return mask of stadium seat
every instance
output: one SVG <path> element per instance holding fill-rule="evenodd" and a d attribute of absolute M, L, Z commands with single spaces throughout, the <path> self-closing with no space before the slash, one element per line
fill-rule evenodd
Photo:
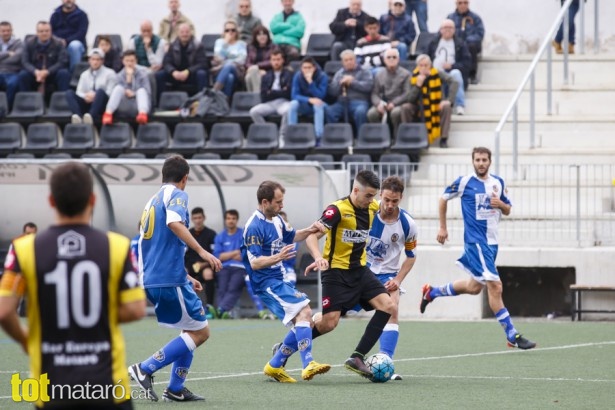
<path fill-rule="evenodd" d="M 400 66 L 411 72 L 416 68 L 416 63 L 413 59 L 413 61 L 407 60 L 401 60 L 399 63 Z"/>
<path fill-rule="evenodd" d="M 188 155 L 196 153 L 204 147 L 207 136 L 203 123 L 196 123 L 188 122 L 186 123 L 181 123 L 177 124 L 174 131 L 172 140 L 167 151 L 170 152 L 176 152 L 184 155 Z"/>
<path fill-rule="evenodd" d="M 318 62 L 322 64 L 329 59 L 329 57 L 333 43 L 335 39 L 335 35 L 328 33 L 313 33 L 309 35 L 306 52 L 306 55 L 314 58 Z"/>
<path fill-rule="evenodd" d="M 376 123 L 366 123 L 361 126 L 354 148 L 354 152 L 361 153 L 375 154 L 378 155 L 391 146 L 391 138 L 388 124 Z"/>
<path fill-rule="evenodd" d="M 69 153 L 61 152 L 56 152 L 52 153 L 49 153 L 44 155 L 43 158 L 46 159 L 70 159 L 72 158 L 70 154 Z"/>
<path fill-rule="evenodd" d="M 166 124 L 162 122 L 150 122 L 139 126 L 136 137 L 136 141 L 134 147 L 128 149 L 131 152 L 135 152 L 154 155 L 161 152 L 169 146 L 170 133 Z"/>
<path fill-rule="evenodd" d="M 261 102 L 261 98 L 260 93 L 256 92 L 248 92 L 238 91 L 233 94 L 231 104 L 230 111 L 225 117 L 235 120 L 240 119 L 250 120 L 249 111 L 253 107 Z"/>
<path fill-rule="evenodd" d="M 100 36 L 105 35 L 109 37 L 110 38 L 112 47 L 121 55 L 123 51 L 123 44 L 121 35 L 117 34 L 97 34 L 94 40 L 94 48 L 98 47 L 98 44 Z"/>
<path fill-rule="evenodd" d="M 23 146 L 25 141 L 25 134 L 23 129 L 20 124 L 16 123 L 8 122 L 10 123 L 0 123 L 0 155 L 4 156 L 15 152 Z"/>
<path fill-rule="evenodd" d="M 245 152 L 241 153 L 235 153 L 230 155 L 229 158 L 231 160 L 243 160 L 241 161 L 247 160 L 245 161 L 250 160 L 254 161 L 259 159 L 257 154 Z"/>
<path fill-rule="evenodd" d="M 209 140 L 206 143 L 204 150 L 207 152 L 216 152 L 220 154 L 230 154 L 234 152 L 243 145 L 244 135 L 239 124 L 235 123 L 215 123 L 212 127 Z"/>
<path fill-rule="evenodd" d="M 64 128 L 63 141 L 59 151 L 75 154 L 83 154 L 95 146 L 96 136 L 96 130 L 92 124 L 67 124 Z"/>
<path fill-rule="evenodd" d="M 330 80 L 331 80 L 337 71 L 342 68 L 342 64 L 341 61 L 331 61 L 333 60 L 325 62 L 323 69 L 328 76 Z"/>
<path fill-rule="evenodd" d="M 6 94 L 4 91 L 0 92 L 0 119 L 1 119 L 7 116 L 9 112 L 8 103 Z"/>
<path fill-rule="evenodd" d="M 285 137 L 284 138 L 284 146 L 279 150 L 283 152 L 292 153 L 298 155 L 305 155 L 307 152 L 315 147 L 316 139 L 313 123 L 300 123 L 296 124 L 288 125 Z"/>
<path fill-rule="evenodd" d="M 154 159 L 166 159 L 169 155 L 173 155 L 170 153 L 160 153 L 155 155 Z"/>
<path fill-rule="evenodd" d="M 33 159 L 35 158 L 34 154 L 30 153 L 21 152 L 17 153 L 11 153 L 7 155 L 7 159 Z"/>
<path fill-rule="evenodd" d="M 220 34 L 203 34 L 201 38 L 201 42 L 203 45 L 205 49 L 205 53 L 207 58 L 212 58 L 214 54 L 214 49 L 215 41 L 221 37 Z"/>
<path fill-rule="evenodd" d="M 354 140 L 352 126 L 347 123 L 329 123 L 324 126 L 323 134 L 320 146 L 315 148 L 315 152 L 320 153 L 337 154 L 341 155 L 349 152 L 349 147 L 353 146 Z"/>
<path fill-rule="evenodd" d="M 219 154 L 211 152 L 209 153 L 198 153 L 193 155 L 191 159 L 208 160 L 220 160 L 221 158 L 220 154 Z"/>
<path fill-rule="evenodd" d="M 266 159 L 269 161 L 296 161 L 297 157 L 293 154 L 287 153 L 273 153 L 268 155 Z"/>
<path fill-rule="evenodd" d="M 350 171 L 351 185 L 357 172 L 364 169 L 368 169 L 373 170 L 374 167 L 363 163 L 371 163 L 371 159 L 370 155 L 366 154 L 344 154 L 341 160 L 344 164 L 346 168 Z"/>
<path fill-rule="evenodd" d="M 249 127 L 245 143 L 242 149 L 244 152 L 248 152 L 256 154 L 267 154 L 278 148 L 279 138 L 277 125 L 273 123 L 267 123 L 259 124 L 253 123 Z"/>
<path fill-rule="evenodd" d="M 410 57 L 414 60 L 419 54 L 428 54 L 428 47 L 432 40 L 437 37 L 438 33 L 424 32 L 420 32 L 419 36 L 418 36 L 415 48 L 415 52 L 413 57 Z"/>
<path fill-rule="evenodd" d="M 331 170 L 335 169 L 334 158 L 332 154 L 317 153 L 315 154 L 309 154 L 304 157 L 304 161 L 314 161 L 319 162 L 322 167 L 327 170 Z"/>
<path fill-rule="evenodd" d="M 49 104 L 47 111 L 43 117 L 50 120 L 52 119 L 57 120 L 69 120 L 72 114 L 67 102 L 65 92 L 63 91 L 55 91 L 51 96 Z"/>
<path fill-rule="evenodd" d="M 103 125 L 100 130 L 99 142 L 98 146 L 93 150 L 96 152 L 101 152 L 110 155 L 118 155 L 123 152 L 128 148 L 132 146 L 133 138 L 133 131 L 129 124 L 125 123 L 115 123 L 110 125 Z"/>
<path fill-rule="evenodd" d="M 188 98 L 188 93 L 184 91 L 165 91 L 161 93 L 160 100 L 156 111 L 175 111 L 179 109 Z"/>
<path fill-rule="evenodd" d="M 31 119 L 34 120 L 35 118 L 44 115 L 45 107 L 42 94 L 38 92 L 28 92 L 20 91 L 22 92 L 17 92 L 15 98 L 12 110 L 7 118 Z"/>
<path fill-rule="evenodd" d="M 411 162 L 416 163 L 420 161 L 420 149 L 427 149 L 429 145 L 428 140 L 427 131 L 424 123 L 403 123 L 399 125 L 395 142 L 391 147 L 391 151 L 404 153 L 409 155 Z"/>
<path fill-rule="evenodd" d="M 379 162 L 379 176 L 383 179 L 392 175 L 396 175 L 403 179 L 406 184 L 409 179 L 412 168 L 410 161 L 410 157 L 406 154 L 396 153 L 387 153 L 382 155 L 381 156 Z"/>
<path fill-rule="evenodd" d="M 51 152 L 52 149 L 56 148 L 60 145 L 61 137 L 61 131 L 57 124 L 49 122 L 43 123 L 34 123 L 29 125 L 26 136 L 26 144 L 20 151 L 36 154 L 43 154 Z"/>
<path fill-rule="evenodd" d="M 88 69 L 89 69 L 89 64 L 90 63 L 81 61 L 76 64 L 71 75 L 70 83 L 69 84 L 72 89 L 76 89 L 78 85 L 79 79 L 82 73 Z"/>
<path fill-rule="evenodd" d="M 288 65 L 289 69 L 293 72 L 295 73 L 300 71 L 301 63 L 301 61 L 299 60 L 292 60 Z"/>
<path fill-rule="evenodd" d="M 81 159 L 102 159 L 109 158 L 109 155 L 108 155 L 104 153 L 85 153 L 80 156 Z"/>
<path fill-rule="evenodd" d="M 146 159 L 146 155 L 144 153 L 138 152 L 130 152 L 128 153 L 123 153 L 119 154 L 117 158 L 120 159 Z"/>

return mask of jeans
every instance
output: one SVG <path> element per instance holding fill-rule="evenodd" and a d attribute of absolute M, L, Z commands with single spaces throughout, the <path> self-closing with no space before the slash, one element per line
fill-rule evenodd
<path fill-rule="evenodd" d="M 291 100 L 288 115 L 288 125 L 297 124 L 299 115 L 314 115 L 314 128 L 316 136 L 319 140 L 322 136 L 324 127 L 324 113 L 326 104 L 322 104 L 317 106 L 314 106 L 308 103 L 303 103 L 296 100 Z"/>
<path fill-rule="evenodd" d="M 361 127 L 367 121 L 368 102 L 360 100 L 348 100 L 348 115 L 351 116 L 356 128 L 357 134 Z M 345 103 L 344 101 L 339 101 L 331 105 L 325 106 L 326 123 L 335 123 L 344 119 Z"/>
<path fill-rule="evenodd" d="M 427 19 L 428 19 L 427 6 L 427 2 L 424 0 L 405 0 L 406 6 L 406 12 L 411 18 L 413 11 L 416 15 L 416 19 L 419 27 L 420 32 L 428 32 Z"/>
<path fill-rule="evenodd" d="M 575 25 L 574 21 L 575 17 L 579 10 L 580 5 L 578 0 L 574 0 L 571 5 L 568 11 L 569 19 L 569 36 L 568 40 L 570 44 L 575 44 Z M 563 21 L 556 35 L 555 40 L 557 43 L 561 43 L 563 41 L 564 29 L 564 23 Z"/>
<path fill-rule="evenodd" d="M 399 53 L 399 59 L 400 61 L 404 61 L 408 59 L 408 45 L 403 42 L 400 41 L 396 48 L 398 48 L 397 49 Z"/>
<path fill-rule="evenodd" d="M 8 102 L 9 109 L 12 109 L 14 98 L 19 86 L 19 80 L 18 73 L 0 73 L 0 87 L 5 88 Z"/>
<path fill-rule="evenodd" d="M 56 91 L 64 91 L 68 90 L 70 81 L 70 75 L 68 69 L 59 69 L 55 74 L 49 74 L 46 80 L 46 84 L 55 83 L 56 87 Z M 32 91 L 37 89 L 38 85 L 36 81 L 34 73 L 30 73 L 29 71 L 23 70 L 18 74 L 19 91 Z"/>
<path fill-rule="evenodd" d="M 242 291 L 245 285 L 245 281 L 244 277 L 246 273 L 245 269 L 237 267 L 225 267 L 219 271 L 216 275 L 218 282 L 218 296 L 217 307 L 228 312 L 232 310 L 239 299 L 240 299 Z"/>
<path fill-rule="evenodd" d="M 216 78 L 216 83 L 223 84 L 223 91 L 228 97 L 232 96 L 234 88 L 238 73 L 235 64 L 231 62 L 228 62 L 223 65 Z"/>
<path fill-rule="evenodd" d="M 94 99 L 91 103 L 87 103 L 84 99 L 76 94 L 76 92 L 71 89 L 65 92 L 66 100 L 69 107 L 72 113 L 81 116 L 88 112 L 94 119 L 100 118 L 104 112 L 109 98 L 105 91 L 102 89 L 97 89 Z"/>
<path fill-rule="evenodd" d="M 85 47 L 79 40 L 74 40 L 69 43 L 67 47 L 67 51 L 69 58 L 69 71 L 72 72 L 74 67 L 80 62 L 85 52 Z"/>
<path fill-rule="evenodd" d="M 452 69 L 448 74 L 454 78 L 459 84 L 459 87 L 455 99 L 455 106 L 465 107 L 465 98 L 464 83 L 463 78 L 461 72 L 457 69 Z M 448 96 L 448 84 L 444 84 L 444 94 Z"/>
<path fill-rule="evenodd" d="M 156 101 L 160 102 L 160 95 L 167 89 L 166 82 L 170 83 L 173 88 L 183 84 L 194 88 L 194 92 L 199 92 L 209 85 L 209 72 L 205 69 L 200 69 L 195 72 L 190 72 L 189 76 L 185 82 L 180 82 L 174 79 L 171 74 L 163 70 L 159 71 L 155 74 L 157 98 Z"/>

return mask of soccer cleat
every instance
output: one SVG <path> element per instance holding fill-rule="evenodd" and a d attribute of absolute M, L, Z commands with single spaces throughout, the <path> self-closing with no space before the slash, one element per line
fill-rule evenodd
<path fill-rule="evenodd" d="M 433 300 L 430 295 L 432 288 L 429 284 L 424 284 L 422 288 L 422 295 L 423 295 L 420 306 L 420 312 L 423 314 L 427 305 Z"/>
<path fill-rule="evenodd" d="M 306 368 L 302 369 L 302 380 L 311 380 L 315 375 L 327 373 L 330 370 L 331 366 L 327 364 L 321 364 L 314 361 L 311 361 Z"/>
<path fill-rule="evenodd" d="M 162 396 L 164 401 L 168 402 L 175 401 L 179 402 L 198 401 L 203 401 L 206 399 L 203 397 L 193 393 L 185 387 L 179 392 L 175 393 L 169 390 L 168 388 L 164 389 Z"/>
<path fill-rule="evenodd" d="M 264 366 L 264 374 L 270 377 L 279 382 L 284 383 L 296 383 L 297 381 L 293 378 L 285 371 L 284 367 L 274 368 L 268 363 Z"/>
<path fill-rule="evenodd" d="M 370 379 L 374 376 L 372 372 L 360 357 L 349 357 L 345 362 L 345 367 L 350 370 L 366 378 Z"/>
<path fill-rule="evenodd" d="M 154 401 L 158 401 L 159 399 L 157 395 L 153 389 L 153 376 L 142 371 L 139 363 L 133 365 L 128 368 L 128 372 L 130 376 L 145 392 L 150 400 Z"/>
<path fill-rule="evenodd" d="M 394 374 L 391 376 L 391 380 L 395 380 L 399 381 L 403 380 L 402 376 L 398 374 Z"/>
<path fill-rule="evenodd" d="M 109 112 L 105 112 L 103 115 L 102 120 L 102 124 L 105 125 L 111 125 L 113 122 L 113 114 Z"/>
<path fill-rule="evenodd" d="M 514 348 L 516 347 L 525 350 L 531 349 L 535 347 L 536 343 L 529 340 L 523 337 L 521 334 L 517 333 L 515 336 L 513 341 L 508 340 L 508 346 Z"/>

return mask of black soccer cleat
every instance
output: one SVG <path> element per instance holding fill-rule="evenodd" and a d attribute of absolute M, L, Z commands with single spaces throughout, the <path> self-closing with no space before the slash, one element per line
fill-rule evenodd
<path fill-rule="evenodd" d="M 422 288 L 422 297 L 420 307 L 420 313 L 423 314 L 425 310 L 427 305 L 433 300 L 430 295 L 432 288 L 429 284 L 424 284 Z"/>
<path fill-rule="evenodd" d="M 199 401 L 203 401 L 206 399 L 203 397 L 193 393 L 185 387 L 179 392 L 171 392 L 168 388 L 163 391 L 162 397 L 164 401 L 169 402 L 174 401 L 178 402 Z"/>
<path fill-rule="evenodd" d="M 523 337 L 521 334 L 517 333 L 514 338 L 514 341 L 512 341 L 508 340 L 508 346 L 514 348 L 516 347 L 523 350 L 528 350 L 533 348 L 536 347 L 536 343 L 529 340 Z"/>
<path fill-rule="evenodd" d="M 139 363 L 132 365 L 128 368 L 128 372 L 130 376 L 145 392 L 148 398 L 153 401 L 158 401 L 159 399 L 157 395 L 153 389 L 153 375 L 148 374 L 142 371 Z"/>
<path fill-rule="evenodd" d="M 364 377 L 370 379 L 374 377 L 372 371 L 371 371 L 360 357 L 349 357 L 345 362 L 345 367 L 350 370 Z"/>

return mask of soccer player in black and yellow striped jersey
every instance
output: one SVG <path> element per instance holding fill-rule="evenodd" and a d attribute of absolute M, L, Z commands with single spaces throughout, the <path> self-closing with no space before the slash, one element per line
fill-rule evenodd
<path fill-rule="evenodd" d="M 334 329 L 337 325 L 342 314 L 359 304 L 366 310 L 376 310 L 355 350 L 345 362 L 346 368 L 368 378 L 374 376 L 364 362 L 365 355 L 371 350 L 378 340 L 394 309 L 393 303 L 386 289 L 367 266 L 366 249 L 370 229 L 379 206 L 375 198 L 380 187 L 379 177 L 368 169 L 357 172 L 350 195 L 334 202 L 327 207 L 319 220 L 326 228 L 326 233 L 311 234 L 306 241 L 309 251 L 316 261 L 306 268 L 306 274 L 311 270 L 322 270 L 322 319 L 317 321 L 313 328 L 313 339 Z M 326 234 L 324 253 L 320 252 L 318 240 Z"/>
<path fill-rule="evenodd" d="M 0 324 L 6 333 L 20 344 L 30 357 L 30 378 L 22 382 L 18 373 L 11 378 L 12 396 L 15 401 L 34 402 L 37 408 L 50 409 L 132 409 L 130 385 L 125 363 L 125 344 L 118 323 L 137 320 L 145 316 L 145 294 L 140 286 L 129 239 L 116 233 L 105 233 L 89 226 L 95 201 L 92 178 L 87 165 L 71 162 L 58 166 L 51 175 L 49 201 L 56 214 L 56 225 L 35 235 L 26 235 L 15 240 L 5 262 L 5 269 L 0 286 Z M 27 299 L 28 329 L 21 327 L 16 309 L 22 294 Z"/>

